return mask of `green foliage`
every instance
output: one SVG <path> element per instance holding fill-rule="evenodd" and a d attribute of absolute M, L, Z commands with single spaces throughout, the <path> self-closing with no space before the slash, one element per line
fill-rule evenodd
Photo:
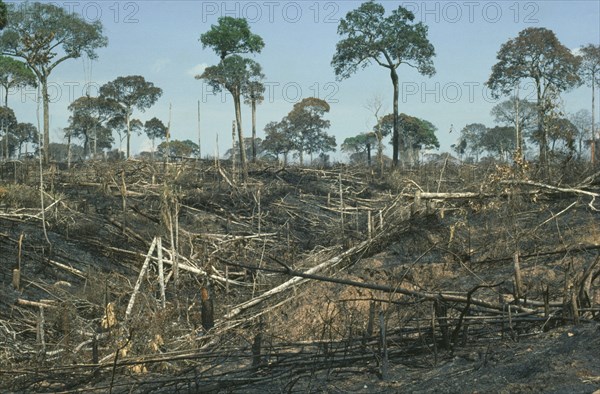
<path fill-rule="evenodd" d="M 2 86 L 5 92 L 4 106 L 8 106 L 8 98 L 9 90 L 13 88 L 21 88 L 27 86 L 37 87 L 36 76 L 26 64 L 22 62 L 6 56 L 0 56 L 0 86 Z"/>
<path fill-rule="evenodd" d="M 93 97 L 85 96 L 79 98 L 70 104 L 68 108 L 72 113 L 69 119 L 69 126 L 64 130 L 68 135 L 83 140 L 84 156 L 87 157 L 91 150 L 91 144 L 93 140 L 96 149 L 110 149 L 114 141 L 111 128 L 108 125 L 120 108 L 117 103 L 113 100 L 102 97 Z"/>
<path fill-rule="evenodd" d="M 581 58 L 582 61 L 580 69 L 580 73 L 581 77 L 585 82 L 589 86 L 600 86 L 600 44 L 597 45 L 589 44 L 588 45 L 581 47 L 580 51 L 582 55 Z"/>
<path fill-rule="evenodd" d="M 7 8 L 5 3 L 1 0 L 0 1 L 0 30 L 1 30 L 6 26 L 7 22 Z"/>
<path fill-rule="evenodd" d="M 48 79 L 52 71 L 60 64 L 67 60 L 78 58 L 85 54 L 91 59 L 97 59 L 96 49 L 107 46 L 108 40 L 102 33 L 102 25 L 99 20 L 88 24 L 78 13 L 70 13 L 60 7 L 50 3 L 24 2 L 8 4 L 8 23 L 0 35 L 0 50 L 2 54 L 24 59 L 36 76 L 42 88 L 44 136 L 44 147 L 49 147 L 49 108 Z M 44 148 L 44 157 L 47 162 L 49 158 L 49 150 Z"/>
<path fill-rule="evenodd" d="M 483 152 L 484 148 L 482 144 L 482 140 L 487 131 L 487 127 L 480 123 L 473 123 L 467 125 L 461 130 L 459 140 L 457 144 L 464 153 L 472 157 L 478 162 L 479 155 Z"/>
<path fill-rule="evenodd" d="M 326 101 L 313 97 L 308 97 L 295 104 L 291 112 L 286 116 L 285 121 L 289 132 L 287 133 L 294 147 L 294 150 L 298 151 L 301 166 L 303 163 L 303 155 L 305 152 L 312 156 L 313 154 L 323 153 L 335 150 L 336 144 L 335 137 L 329 135 L 324 131 L 330 127 L 330 121 L 323 119 L 324 114 L 330 110 L 330 106 Z"/>
<path fill-rule="evenodd" d="M 208 67 L 204 71 L 202 75 L 196 76 L 196 79 L 204 79 L 212 88 L 215 93 L 222 91 L 223 88 L 227 90 L 233 95 L 234 99 L 239 98 L 243 90 L 249 89 L 245 86 L 253 78 L 257 78 L 261 74 L 260 69 L 260 65 L 251 59 L 244 58 L 238 55 L 233 55 L 228 57 L 217 65 Z"/>
<path fill-rule="evenodd" d="M 37 127 L 30 123 L 18 123 L 14 130 L 14 134 L 17 145 L 18 146 L 19 156 L 21 155 L 22 151 L 23 144 L 31 142 L 32 143 L 38 143 L 38 132 Z"/>
<path fill-rule="evenodd" d="M 284 165 L 286 165 L 289 153 L 295 149 L 294 143 L 290 135 L 291 131 L 287 118 L 279 122 L 271 122 L 266 125 L 264 130 L 266 135 L 262 145 L 265 150 L 277 156 L 282 155 L 284 160 Z"/>
<path fill-rule="evenodd" d="M 260 138 L 256 138 L 255 141 L 257 158 L 263 160 L 271 160 L 275 159 L 275 155 L 269 150 L 265 148 L 264 141 Z M 245 138 L 245 145 L 247 157 L 252 154 L 252 142 L 250 137 Z M 235 152 L 232 147 L 225 152 L 225 157 L 231 158 Z M 240 159 L 239 155 L 239 151 L 237 148 L 235 151 L 236 160 Z"/>
<path fill-rule="evenodd" d="M 578 74 L 580 59 L 573 55 L 569 49 L 560 43 L 553 31 L 545 28 L 527 28 L 519 33 L 517 38 L 511 39 L 502 45 L 497 55 L 498 62 L 493 66 L 491 75 L 487 83 L 495 97 L 511 94 L 517 83 L 523 79 L 531 78 L 540 84 L 542 97 L 549 88 L 553 88 L 558 92 L 562 92 L 579 85 L 581 81 Z"/>
<path fill-rule="evenodd" d="M 251 33 L 247 20 L 240 18 L 226 17 L 219 17 L 217 25 L 212 25 L 209 31 L 201 35 L 200 40 L 204 48 L 211 47 L 220 58 L 220 63 L 215 66 L 208 67 L 202 75 L 196 76 L 196 79 L 205 79 L 215 93 L 225 88 L 232 94 L 234 101 L 235 115 L 239 144 L 243 178 L 247 178 L 247 171 L 245 141 L 242 130 L 241 101 L 242 93 L 252 104 L 254 113 L 256 103 L 262 100 L 262 92 L 264 88 L 260 82 L 264 78 L 260 65 L 252 60 L 243 58 L 239 54 L 254 53 L 260 53 L 264 46 L 264 42 L 260 36 Z M 253 154 L 257 152 L 253 143 Z M 255 131 L 255 124 L 252 129 Z"/>
<path fill-rule="evenodd" d="M 14 136 L 14 131 L 17 125 L 17 120 L 13 110 L 7 107 L 0 107 L 0 135 L 3 137 L 0 141 L 0 152 L 2 152 L 2 157 L 7 158 L 11 156 L 17 146 L 15 137 Z"/>
<path fill-rule="evenodd" d="M 492 128 L 486 128 L 485 132 L 480 136 L 479 143 L 482 149 L 506 161 L 510 157 L 510 153 L 514 151 L 516 147 L 516 131 L 514 127 L 510 126 L 496 126 Z"/>
<path fill-rule="evenodd" d="M 201 35 L 200 40 L 204 49 L 208 47 L 214 50 L 221 60 L 224 60 L 227 56 L 235 54 L 258 53 L 264 48 L 264 42 L 260 36 L 251 33 L 247 20 L 242 18 L 236 18 L 226 16 L 218 18 L 218 25 L 211 25 L 211 29 L 207 32 Z"/>
<path fill-rule="evenodd" d="M 132 121 L 131 117 L 135 108 L 142 112 L 154 105 L 163 93 L 162 89 L 157 87 L 151 82 L 146 81 L 142 76 L 135 75 L 133 76 L 119 77 L 112 81 L 100 87 L 100 97 L 112 101 L 117 104 L 112 106 L 114 113 L 113 117 L 121 121 L 117 120 L 112 124 L 118 127 L 124 124 L 126 133 L 127 143 L 126 157 L 130 158 L 130 137 L 133 130 L 131 125 Z"/>
<path fill-rule="evenodd" d="M 160 88 L 154 86 L 153 82 L 148 82 L 141 76 L 135 75 L 133 76 L 119 77 L 112 81 L 100 87 L 100 96 L 106 99 L 111 99 L 119 104 L 122 113 L 131 115 L 133 109 L 137 109 L 143 112 L 154 104 L 159 99 L 163 92 Z"/>
<path fill-rule="evenodd" d="M 364 3 L 357 9 L 348 13 L 345 18 L 341 19 L 338 28 L 338 35 L 346 37 L 336 44 L 336 52 L 333 58 L 332 62 L 336 75 L 343 79 L 348 78 L 357 71 L 359 67 L 365 68 L 373 62 L 389 69 L 395 69 L 401 64 L 406 64 L 417 69 L 421 74 L 430 76 L 435 73 L 432 59 L 435 55 L 434 47 L 429 41 L 427 37 L 428 28 L 422 23 L 413 23 L 415 18 L 413 13 L 401 6 L 386 17 L 383 5 L 370 1 Z"/>
<path fill-rule="evenodd" d="M 550 151 L 555 152 L 560 145 L 569 153 L 574 153 L 576 149 L 576 139 L 579 132 L 577 127 L 567 118 L 551 118 L 547 125 L 547 131 L 550 147 Z"/>
<path fill-rule="evenodd" d="M 361 133 L 353 137 L 349 137 L 345 139 L 341 146 L 341 150 L 350 154 L 350 162 L 353 163 L 367 162 L 370 167 L 371 163 L 371 149 L 378 144 L 378 140 L 375 133 Z"/>
<path fill-rule="evenodd" d="M 540 148 L 540 161 L 543 167 L 547 161 L 547 148 L 548 136 L 544 118 L 553 110 L 555 98 L 562 92 L 580 85 L 579 67 L 581 59 L 573 55 L 569 49 L 560 43 L 553 31 L 545 28 L 527 28 L 519 33 L 517 38 L 511 39 L 502 45 L 497 55 L 498 62 L 493 66 L 491 75 L 486 84 L 491 90 L 495 97 L 510 94 L 522 79 L 533 79 L 536 87 L 538 123 L 536 140 Z"/>
<path fill-rule="evenodd" d="M 260 64 L 252 61 L 249 65 L 249 71 L 247 77 L 246 83 L 243 83 L 241 89 L 241 93 L 245 100 L 245 104 L 249 105 L 262 103 L 264 99 L 265 86 L 262 82 L 266 76 L 262 72 Z"/>
<path fill-rule="evenodd" d="M 427 38 L 428 28 L 422 22 L 414 23 L 414 14 L 402 6 L 392 11 L 391 15 L 385 17 L 385 7 L 372 1 L 361 4 L 358 9 L 349 12 L 346 17 L 341 19 L 338 28 L 338 34 L 344 37 L 336 46 L 336 50 L 331 63 L 338 78 L 343 79 L 348 78 L 360 68 L 364 68 L 373 63 L 377 64 L 390 70 L 390 74 L 394 88 L 394 96 L 393 107 L 394 119 L 398 119 L 398 97 L 399 93 L 397 69 L 402 63 L 418 70 L 422 75 L 431 76 L 436 73 L 432 59 L 435 55 L 434 47 Z M 393 157 L 394 164 L 398 164 L 399 138 L 399 125 L 393 121 L 393 134 L 392 143 L 394 148 Z"/>
<path fill-rule="evenodd" d="M 197 144 L 189 140 L 182 141 L 178 140 L 175 140 L 167 142 L 163 142 L 158 146 L 157 150 L 159 154 L 164 155 L 166 152 L 169 156 L 182 157 L 190 157 L 198 154 L 199 148 Z"/>
<path fill-rule="evenodd" d="M 159 119 L 155 117 L 149 120 L 144 123 L 144 130 L 146 134 L 151 140 L 158 139 L 165 139 L 167 134 L 167 126 Z"/>
<path fill-rule="evenodd" d="M 517 125 L 517 104 L 518 106 L 518 122 L 520 131 L 524 133 L 530 132 L 534 129 L 537 122 L 537 115 L 536 104 L 530 102 L 526 100 L 512 98 L 495 105 L 492 109 L 490 114 L 494 117 L 495 122 L 501 125 L 516 127 Z"/>

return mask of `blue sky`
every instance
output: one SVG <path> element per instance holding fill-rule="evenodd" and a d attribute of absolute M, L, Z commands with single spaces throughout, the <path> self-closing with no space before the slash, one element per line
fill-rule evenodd
<path fill-rule="evenodd" d="M 203 50 L 198 38 L 221 16 L 246 17 L 253 31 L 265 40 L 265 49 L 253 58 L 263 66 L 267 85 L 266 99 L 257 111 L 258 135 L 264 137 L 263 125 L 286 116 L 295 102 L 314 95 L 330 102 L 332 111 L 326 116 L 331 122 L 330 133 L 336 136 L 338 145 L 346 138 L 368 130 L 373 126 L 373 115 L 364 107 L 368 101 L 379 94 L 388 113 L 392 110 L 392 85 L 386 69 L 373 65 L 342 81 L 337 81 L 330 63 L 339 37 L 336 32 L 339 19 L 362 3 L 357 1 L 75 1 L 51 1 L 78 14 L 88 21 L 101 20 L 110 44 L 98 51 L 99 60 L 75 59 L 62 64 L 51 74 L 51 142 L 63 141 L 62 129 L 68 125 L 68 104 L 85 93 L 85 86 L 90 83 L 93 94 L 97 87 L 120 76 L 141 75 L 163 89 L 164 95 L 150 110 L 133 114 L 143 121 L 155 116 L 167 123 L 172 104 L 171 127 L 172 138 L 198 140 L 197 101 L 201 102 L 202 155 L 212 155 L 215 151 L 215 141 L 218 133 L 221 154 L 231 146 L 231 123 L 234 117 L 233 103 L 229 95 L 212 95 L 205 83 L 194 78 L 204 67 L 218 63 L 218 57 L 209 49 Z M 479 122 L 493 126 L 490 110 L 498 101 L 491 98 L 484 86 L 496 61 L 496 54 L 502 44 L 527 27 L 545 27 L 553 30 L 564 45 L 572 50 L 589 43 L 600 44 L 600 0 L 578 1 L 381 1 L 388 11 L 401 5 L 413 11 L 417 20 L 429 25 L 429 38 L 436 50 L 435 66 L 438 74 L 431 78 L 423 77 L 406 65 L 398 68 L 401 88 L 400 111 L 429 120 L 437 127 L 442 151 L 448 151 L 465 124 Z M 37 123 L 35 93 L 35 91 L 11 92 L 8 104 L 14 108 L 19 121 Z M 591 88 L 583 86 L 563 96 L 566 112 L 574 112 L 591 106 Z M 149 148 L 150 142 L 143 136 L 133 138 L 133 153 Z M 244 134 L 250 136 L 250 109 L 243 106 Z M 339 160 L 345 158 L 339 151 L 333 156 Z M 523 97 L 532 92 L 524 88 Z M 452 124 L 455 131 L 448 133 Z"/>

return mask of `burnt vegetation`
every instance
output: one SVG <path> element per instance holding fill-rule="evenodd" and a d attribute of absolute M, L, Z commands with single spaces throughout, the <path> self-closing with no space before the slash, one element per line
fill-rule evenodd
<path fill-rule="evenodd" d="M 515 346 L 526 340 L 545 342 L 547 333 L 566 327 L 595 327 L 599 318 L 600 234 L 597 230 L 599 174 L 587 165 L 549 170 L 561 175 L 558 183 L 537 182 L 535 168 L 498 164 L 458 164 L 445 160 L 374 177 L 371 168 L 342 166 L 330 168 L 290 167 L 284 169 L 259 163 L 250 165 L 246 183 L 228 162 L 185 160 L 168 163 L 148 161 L 84 162 L 71 167 L 58 163 L 44 170 L 44 215 L 41 211 L 38 164 L 26 161 L 4 163 L 0 173 L 0 291 L 1 390 L 6 391 L 172 392 L 177 391 L 303 391 L 329 388 L 343 390 L 344 375 L 376 380 L 383 390 L 414 390 L 408 377 L 455 366 L 457 358 L 475 353 L 473 373 L 485 373 L 505 365 L 489 349 Z M 564 383 L 584 392 L 598 383 L 573 376 Z M 592 364 L 582 369 L 595 376 Z"/>

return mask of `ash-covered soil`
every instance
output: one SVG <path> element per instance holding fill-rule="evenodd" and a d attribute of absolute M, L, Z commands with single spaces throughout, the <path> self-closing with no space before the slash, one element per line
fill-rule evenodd
<path fill-rule="evenodd" d="M 592 393 L 600 388 L 600 237 L 598 205 L 593 196 L 600 193 L 599 174 L 582 166 L 570 176 L 561 173 L 559 184 L 536 180 L 505 165 L 486 167 L 433 164 L 410 171 L 395 171 L 382 178 L 368 169 L 342 167 L 331 169 L 254 166 L 245 184 L 228 164 L 190 161 L 169 164 L 133 161 L 122 163 L 89 162 L 69 169 L 57 165 L 44 170 L 44 215 L 35 163 L 9 163 L 0 170 L 0 390 L 4 392 L 365 392 L 491 392 Z M 155 247 L 161 238 L 162 264 Z M 164 305 L 161 287 L 160 263 L 163 267 Z"/>

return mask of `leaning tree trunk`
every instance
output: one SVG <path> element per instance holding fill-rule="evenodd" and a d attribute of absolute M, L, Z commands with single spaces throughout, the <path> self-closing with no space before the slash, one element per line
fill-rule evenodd
<path fill-rule="evenodd" d="M 393 85 L 394 90 L 393 103 L 393 134 L 392 138 L 393 148 L 393 166 L 396 167 L 398 166 L 399 156 L 399 131 L 398 127 L 399 113 L 398 107 L 399 91 L 399 83 L 398 76 L 396 72 L 395 68 L 391 68 L 391 77 Z"/>
<path fill-rule="evenodd" d="M 236 118 L 238 136 L 240 153 L 240 163 L 242 171 L 242 180 L 245 182 L 248 176 L 247 161 L 244 141 L 242 129 L 241 108 L 241 104 L 240 95 L 239 93 L 233 94 L 234 98 L 234 102 Z"/>

